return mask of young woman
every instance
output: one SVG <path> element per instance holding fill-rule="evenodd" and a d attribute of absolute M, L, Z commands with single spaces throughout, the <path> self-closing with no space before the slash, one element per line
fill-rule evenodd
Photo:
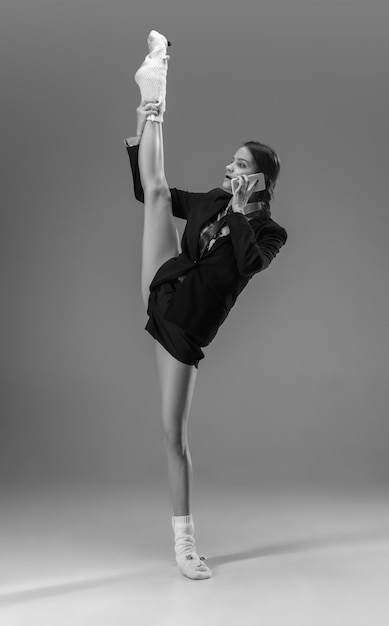
<path fill-rule="evenodd" d="M 168 187 L 164 170 L 162 125 L 165 106 L 168 40 L 156 31 L 151 31 L 148 39 L 149 54 L 134 77 L 141 90 L 141 103 L 137 110 L 137 135 L 124 140 L 130 160 L 134 184 L 135 197 L 144 204 L 144 227 L 142 257 L 142 295 L 149 318 L 145 329 L 155 338 L 156 359 L 162 395 L 162 412 L 168 467 L 168 476 L 173 508 L 172 524 L 175 536 L 176 562 L 182 574 L 192 579 L 204 579 L 213 575 L 195 547 L 193 517 L 190 510 L 190 492 L 193 473 L 187 435 L 188 418 L 199 362 L 204 356 L 202 347 L 209 345 L 243 289 L 255 274 L 267 268 L 287 239 L 286 230 L 270 218 L 270 204 L 281 164 L 274 150 L 259 142 L 249 141 L 238 148 L 231 163 L 226 166 L 226 173 L 222 185 L 206 193 L 194 193 Z M 249 182 L 248 175 L 262 172 L 266 188 L 253 194 L 254 183 Z M 180 243 L 173 216 L 188 220 Z M 237 187 L 231 180 L 237 178 Z"/>

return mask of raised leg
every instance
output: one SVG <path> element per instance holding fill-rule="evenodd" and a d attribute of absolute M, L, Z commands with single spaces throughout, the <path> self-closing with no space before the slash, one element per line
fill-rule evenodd
<path fill-rule="evenodd" d="M 141 279 L 143 300 L 147 309 L 149 294 L 149 286 L 157 271 L 164 262 L 180 253 L 180 244 L 178 231 L 174 222 L 171 204 L 171 198 L 164 171 L 162 124 L 158 122 L 146 121 L 139 147 L 139 168 L 144 194 L 144 227 L 142 247 L 142 272 Z"/>

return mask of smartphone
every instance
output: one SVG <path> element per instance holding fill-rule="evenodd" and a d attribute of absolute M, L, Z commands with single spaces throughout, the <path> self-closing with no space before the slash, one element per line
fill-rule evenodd
<path fill-rule="evenodd" d="M 264 175 L 261 171 L 260 173 L 256 173 L 247 176 L 250 186 L 255 180 L 256 182 L 251 192 L 252 193 L 255 191 L 260 191 L 266 188 Z M 238 188 L 239 184 L 238 178 L 234 178 L 230 180 L 233 193 L 235 193 L 236 189 Z"/>

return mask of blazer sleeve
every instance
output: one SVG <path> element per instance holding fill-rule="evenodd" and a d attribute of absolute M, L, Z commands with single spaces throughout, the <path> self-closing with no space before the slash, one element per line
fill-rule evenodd
<path fill-rule="evenodd" d="M 239 213 L 233 212 L 226 215 L 227 223 L 230 229 L 231 239 L 239 273 L 244 276 L 252 276 L 256 273 L 265 270 L 278 253 L 287 240 L 287 232 L 282 226 L 272 227 L 264 231 L 262 230 L 256 235 L 255 231 L 246 217 Z"/>
<path fill-rule="evenodd" d="M 174 216 L 183 219 L 187 220 L 192 209 L 198 205 L 199 201 L 203 199 L 206 194 L 204 193 L 189 192 L 175 188 L 170 188 L 172 204 L 172 211 Z M 129 146 L 126 143 L 126 147 L 129 158 L 132 173 L 135 198 L 144 204 L 144 193 L 141 181 L 138 162 L 139 145 Z"/>

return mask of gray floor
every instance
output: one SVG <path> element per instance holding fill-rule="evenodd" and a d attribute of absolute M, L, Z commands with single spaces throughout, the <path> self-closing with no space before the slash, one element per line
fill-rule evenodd
<path fill-rule="evenodd" d="M 245 492 L 213 493 L 197 487 L 193 510 L 197 548 L 206 558 L 215 575 L 210 580 L 192 581 L 180 575 L 174 561 L 170 505 L 166 490 L 135 492 L 101 493 L 66 491 L 56 493 L 11 495 L 3 499 L 1 518 L 1 625 L 8 626 L 37 624 L 41 626 L 136 625 L 153 626 L 231 624 L 278 626 L 387 626 L 389 620 L 389 500 L 380 494 L 314 494 Z"/>

